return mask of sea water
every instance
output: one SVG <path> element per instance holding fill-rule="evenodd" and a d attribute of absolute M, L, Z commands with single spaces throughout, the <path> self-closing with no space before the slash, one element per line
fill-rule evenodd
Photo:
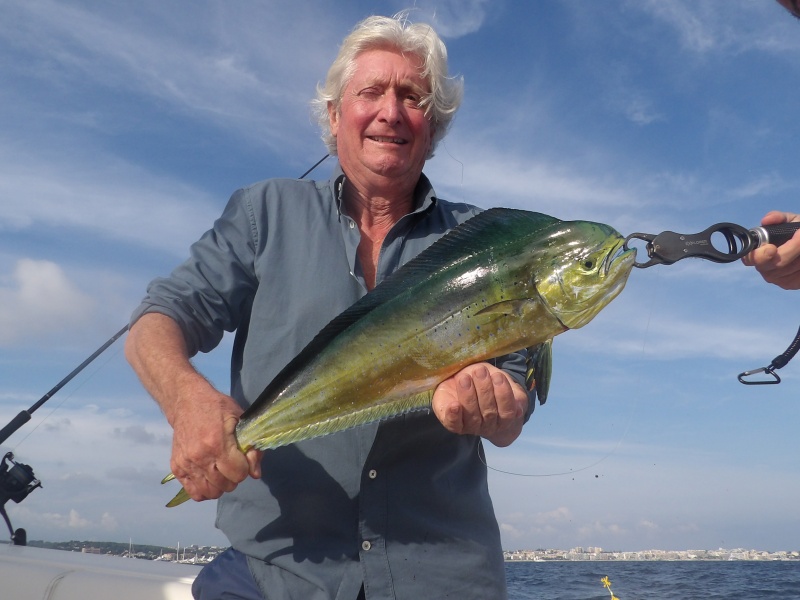
<path fill-rule="evenodd" d="M 510 600 L 610 600 L 611 596 L 601 582 L 602 577 L 609 577 L 613 594 L 620 600 L 757 600 L 764 599 L 787 600 L 800 599 L 800 561 L 628 561 L 548 562 L 506 562 L 506 570 Z"/>

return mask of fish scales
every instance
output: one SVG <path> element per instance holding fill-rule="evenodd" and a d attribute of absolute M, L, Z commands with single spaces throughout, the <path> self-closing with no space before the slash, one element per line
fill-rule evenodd
<path fill-rule="evenodd" d="M 348 325 L 331 339 L 310 345 L 321 349 L 308 360 L 300 360 L 301 366 L 285 386 L 265 392 L 249 411 L 259 415 L 251 421 L 245 413 L 239 439 L 245 450 L 251 447 L 266 449 L 303 438 L 312 426 L 319 434 L 338 430 L 343 423 L 366 422 L 427 404 L 430 399 L 419 395 L 467 365 L 515 351 L 565 330 L 543 307 L 530 272 L 531 254 L 524 246 L 542 247 L 536 235 L 556 220 L 531 213 L 490 212 L 477 223 L 449 234 L 398 272 L 390 284 L 363 303 L 345 311 L 359 316 L 355 320 L 343 318 Z M 518 319 L 509 319 L 505 313 L 487 310 L 496 305 L 518 300 Z M 260 404 L 272 404 L 259 414 Z M 286 369 L 293 370 L 295 360 Z"/>
<path fill-rule="evenodd" d="M 585 222 L 565 222 L 540 213 L 500 208 L 484 211 L 448 233 L 332 321 L 278 375 L 241 417 L 236 433 L 240 448 L 265 450 L 429 406 L 434 387 L 467 365 L 542 344 L 570 328 L 581 327 L 620 292 L 633 264 L 635 251 L 621 252 L 623 238 L 607 225 Z"/>

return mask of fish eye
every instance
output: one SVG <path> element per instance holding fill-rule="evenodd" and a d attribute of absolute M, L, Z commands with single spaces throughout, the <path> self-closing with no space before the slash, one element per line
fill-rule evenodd
<path fill-rule="evenodd" d="M 590 270 L 593 268 L 594 264 L 595 263 L 591 260 L 586 260 L 584 263 L 585 268 Z"/>

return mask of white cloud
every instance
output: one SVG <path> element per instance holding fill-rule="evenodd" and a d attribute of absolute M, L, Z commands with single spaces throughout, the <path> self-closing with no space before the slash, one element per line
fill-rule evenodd
<path fill-rule="evenodd" d="M 22 503 L 8 506 L 14 527 L 26 527 L 30 539 L 113 539 L 131 536 L 140 543 L 175 543 L 176 538 L 201 543 L 224 543 L 222 536 L 214 530 L 214 504 L 188 505 L 178 510 L 167 510 L 164 505 L 178 489 L 173 486 L 160 486 L 160 480 L 169 470 L 171 429 L 158 410 L 142 391 L 139 397 L 119 398 L 107 401 L 104 406 L 87 404 L 73 408 L 70 404 L 62 405 L 52 416 L 37 412 L 25 429 L 10 439 L 16 460 L 32 467 L 43 487 L 32 492 Z M 141 408 L 136 413 L 124 414 L 117 410 L 118 405 Z M 0 422 L 5 422 L 14 412 L 0 406 Z M 54 420 L 60 420 L 60 427 L 49 431 L 43 425 Z"/>
<path fill-rule="evenodd" d="M 569 508 L 564 506 L 562 506 L 550 511 L 537 513 L 536 512 L 533 518 L 533 522 L 539 525 L 547 524 L 551 523 L 568 522 L 573 518 L 573 516 Z"/>
<path fill-rule="evenodd" d="M 625 100 L 623 108 L 625 114 L 631 121 L 638 125 L 648 125 L 654 122 L 664 120 L 664 116 L 654 108 L 653 101 L 642 94 L 634 93 Z"/>
<path fill-rule="evenodd" d="M 206 193 L 190 185 L 145 171 L 136 165 L 110 157 L 90 158 L 77 152 L 66 157 L 48 156 L 44 153 L 28 153 L 17 144 L 13 145 L 0 141 L 0 198 L 0 230 L 16 230 L 44 227 L 75 231 L 74 244 L 81 244 L 81 230 L 103 237 L 167 251 L 183 256 L 189 244 L 208 228 L 220 211 Z"/>
<path fill-rule="evenodd" d="M 674 0 L 670 2 L 662 2 L 658 0 L 635 0 L 626 4 L 630 7 L 643 11 L 673 28 L 679 37 L 682 46 L 687 50 L 700 55 L 713 52 L 737 53 L 754 50 L 780 54 L 800 46 L 796 36 L 791 35 L 795 24 L 785 13 L 784 9 L 774 2 L 750 2 L 746 0 L 727 0 L 723 6 L 714 2 L 696 2 L 684 0 Z"/>
<path fill-rule="evenodd" d="M 79 327 L 87 323 L 91 317 L 94 309 L 94 304 L 91 298 L 81 291 L 67 276 L 61 267 L 53 262 L 22 259 L 17 262 L 11 275 L 0 278 L 0 346 L 13 344 L 24 337 L 29 338 L 48 333 L 53 329 L 62 328 L 64 323 L 69 323 L 71 327 Z"/>
<path fill-rule="evenodd" d="M 442 157 L 428 170 L 444 197 L 457 198 L 468 189 L 470 195 L 466 200 L 482 206 L 502 206 L 535 209 L 562 218 L 600 218 L 607 220 L 637 204 L 637 197 L 632 189 L 612 176 L 602 174 L 590 167 L 582 169 L 574 168 L 569 161 L 562 162 L 510 153 L 502 149 L 488 145 L 481 147 L 460 144 L 458 162 Z"/>
<path fill-rule="evenodd" d="M 432 25 L 439 35 L 446 39 L 455 39 L 475 32 L 480 29 L 487 17 L 487 8 L 491 6 L 489 0 L 415 0 L 413 7 L 409 11 L 409 19 L 414 22 L 424 22 Z M 395 3 L 398 11 L 408 9 L 408 3 L 404 1 Z"/>
<path fill-rule="evenodd" d="M 308 124 L 307 104 L 316 81 L 325 74 L 329 54 L 335 47 L 336 30 L 319 28 L 319 19 L 333 25 L 334 15 L 326 17 L 323 4 L 316 10 L 299 10 L 272 2 L 218 8 L 190 3 L 140 3 L 135 6 L 109 5 L 89 8 L 47 1 L 6 6 L 0 38 L 34 58 L 28 77 L 54 79 L 54 85 L 76 82 L 148 97 L 149 101 L 164 102 L 179 112 L 235 130 L 250 141 L 278 149 L 297 144 L 297 130 Z M 293 23 L 291 29 L 281 25 L 288 19 Z M 147 21 L 147 27 L 135 25 Z"/>
<path fill-rule="evenodd" d="M 658 524 L 650 520 L 642 519 L 637 523 L 637 527 L 649 531 L 658 531 L 660 528 Z"/>
<path fill-rule="evenodd" d="M 775 172 L 770 172 L 759 175 L 750 180 L 743 183 L 730 191 L 731 195 L 738 198 L 750 198 L 767 196 L 772 195 L 791 188 L 793 186 L 785 181 L 781 175 Z"/>
<path fill-rule="evenodd" d="M 578 528 L 579 535 L 587 539 L 595 539 L 599 536 L 616 536 L 625 535 L 629 532 L 624 527 L 616 523 L 607 523 L 600 521 L 595 521 Z"/>

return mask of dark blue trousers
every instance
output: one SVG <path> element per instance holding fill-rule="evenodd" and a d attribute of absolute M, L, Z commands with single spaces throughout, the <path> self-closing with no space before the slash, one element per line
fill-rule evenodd
<path fill-rule="evenodd" d="M 192 585 L 192 593 L 195 600 L 265 600 L 252 576 L 244 554 L 230 547 L 201 570 Z M 363 587 L 357 600 L 365 600 Z M 267 600 L 283 600 L 277 598 Z"/>
<path fill-rule="evenodd" d="M 192 594 L 196 600 L 265 600 L 252 576 L 247 563 L 246 555 L 230 547 L 202 569 L 192 585 Z"/>

